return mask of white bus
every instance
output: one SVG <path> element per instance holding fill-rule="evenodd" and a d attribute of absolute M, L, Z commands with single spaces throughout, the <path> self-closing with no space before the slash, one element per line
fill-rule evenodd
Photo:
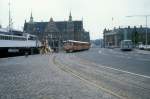
<path fill-rule="evenodd" d="M 131 51 L 133 49 L 133 45 L 131 40 L 122 40 L 121 43 L 121 50 L 126 51 Z"/>

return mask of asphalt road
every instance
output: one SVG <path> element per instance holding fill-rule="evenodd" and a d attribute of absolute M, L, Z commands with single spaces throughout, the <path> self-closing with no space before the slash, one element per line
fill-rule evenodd
<path fill-rule="evenodd" d="M 57 66 L 54 63 L 54 57 L 57 56 L 64 56 L 68 54 L 54 54 L 52 55 L 33 55 L 26 57 L 22 56 L 20 57 L 16 57 L 6 58 L 0 59 L 0 99 L 119 99 L 119 98 L 102 90 L 100 90 L 93 86 L 80 79 L 65 71 L 61 69 Z"/>
<path fill-rule="evenodd" d="M 90 49 L 92 50 L 80 52 L 57 55 L 56 58 L 57 62 L 58 60 L 59 65 L 58 67 L 69 74 L 74 76 L 78 79 L 80 79 L 89 84 L 97 88 L 117 97 L 121 99 L 150 99 L 150 76 L 146 75 L 143 75 L 146 73 L 142 70 L 150 71 L 148 70 L 149 62 L 148 60 L 142 60 L 143 54 L 139 54 L 135 51 L 131 52 L 122 52 L 117 49 Z M 142 63 L 140 62 L 144 62 L 144 67 L 146 67 L 145 69 L 141 69 L 140 65 L 134 65 L 137 64 Z M 134 55 L 138 56 L 134 59 L 130 58 L 130 59 L 125 57 L 125 55 L 129 57 L 133 57 Z M 149 56 L 149 55 L 145 57 L 146 58 L 150 57 Z M 108 63 L 107 60 L 111 60 Z M 130 67 L 128 66 L 132 66 L 132 70 Z M 139 60 L 137 63 L 135 61 Z M 123 55 L 123 56 L 120 55 L 124 54 Z"/>
<path fill-rule="evenodd" d="M 23 56 L 19 57 L 6 58 L 0 59 L 0 99 L 150 99 L 150 72 L 149 74 L 150 68 L 150 55 L 140 54 L 135 51 L 127 52 L 123 52 L 117 49 L 110 49 L 92 48 L 87 51 L 78 52 L 74 53 L 67 53 L 61 52 L 56 54 L 46 55 L 32 55 L 28 57 Z"/>
<path fill-rule="evenodd" d="M 149 55 L 138 53 L 136 52 L 138 51 L 122 51 L 119 49 L 112 49 L 96 48 L 91 48 L 90 50 L 82 52 L 76 53 L 78 56 L 84 58 L 84 59 L 92 61 L 105 66 L 111 67 L 116 69 L 120 69 L 126 71 L 138 74 L 148 76 L 150 76 L 150 53 Z"/>

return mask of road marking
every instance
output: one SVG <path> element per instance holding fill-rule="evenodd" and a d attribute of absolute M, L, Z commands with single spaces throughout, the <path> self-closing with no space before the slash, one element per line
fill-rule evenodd
<path fill-rule="evenodd" d="M 138 59 L 136 60 L 148 61 L 150 62 L 150 60 L 148 59 Z"/>
<path fill-rule="evenodd" d="M 132 57 L 127 57 L 122 54 L 121 55 L 117 55 L 115 52 L 116 55 L 113 56 L 124 58 L 130 59 Z M 98 53 L 104 55 L 109 55 L 111 54 L 102 53 L 101 49 L 100 51 L 99 49 Z M 114 53 L 113 51 L 112 53 Z M 118 52 L 118 54 L 119 54 L 119 53 Z"/>
<path fill-rule="evenodd" d="M 133 58 L 136 60 L 141 61 L 146 61 L 150 62 L 150 60 L 148 59 L 138 58 L 134 58 L 136 57 L 139 55 L 134 54 L 134 56 L 132 57 L 128 55 L 131 53 L 127 54 L 118 52 L 116 52 L 111 49 L 112 50 L 108 50 L 112 53 L 114 53 L 114 56 L 121 58 L 132 59 Z M 109 55 L 111 54 L 102 53 L 101 49 L 100 51 L 99 49 L 98 53 L 104 55 Z"/>
<path fill-rule="evenodd" d="M 150 80 L 150 76 L 143 75 L 131 72 L 119 69 L 113 68 L 106 66 L 102 66 L 92 62 L 92 64 L 96 65 L 97 66 L 103 67 L 104 68 L 113 70 L 125 73 L 133 75 L 142 77 L 147 78 L 149 78 Z M 90 61 L 90 63 L 91 63 L 91 62 Z"/>
<path fill-rule="evenodd" d="M 110 90 L 106 89 L 107 88 L 102 87 L 99 85 L 83 77 L 82 77 L 80 73 L 76 71 L 74 71 L 70 68 L 61 64 L 60 62 L 56 61 L 56 56 L 54 56 L 53 59 L 53 63 L 59 68 L 65 72 L 66 72 L 73 75 L 75 77 L 88 84 L 93 86 L 106 92 L 121 99 L 126 99 L 126 98 L 115 93 Z"/>
<path fill-rule="evenodd" d="M 98 53 L 101 54 L 102 52 L 100 49 Z"/>
<path fill-rule="evenodd" d="M 104 66 L 100 65 L 88 60 L 86 60 L 82 58 L 80 58 L 81 60 L 86 61 L 94 65 L 104 68 L 113 70 L 125 73 L 133 75 L 142 77 L 150 79 L 150 76 L 148 76 L 144 75 L 131 72 L 119 69 L 106 66 Z M 131 59 L 131 57 L 128 57 L 128 59 Z M 121 57 L 122 57 L 122 56 L 121 55 Z M 143 60 L 144 60 L 144 59 L 143 58 Z M 146 60 L 145 59 L 145 61 L 146 61 Z"/>
<path fill-rule="evenodd" d="M 105 53 L 104 52 L 103 54 L 101 50 L 99 50 L 98 53 L 102 55 L 109 55 Z"/>

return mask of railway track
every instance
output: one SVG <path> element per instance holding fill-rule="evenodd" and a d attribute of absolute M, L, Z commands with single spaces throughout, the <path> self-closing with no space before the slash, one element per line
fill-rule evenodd
<path fill-rule="evenodd" d="M 63 71 L 69 74 L 75 78 L 79 79 L 80 80 L 88 85 L 90 85 L 96 88 L 100 91 L 103 91 L 107 93 L 112 95 L 113 96 L 114 96 L 119 99 L 126 99 L 126 97 L 124 97 L 110 90 L 103 87 L 98 84 L 97 84 L 91 80 L 88 79 L 83 76 L 82 75 L 82 74 L 70 68 L 69 69 L 69 65 L 68 67 L 65 63 L 65 65 L 58 60 L 57 59 L 55 55 L 53 58 L 53 62 L 55 65 L 56 66 Z"/>

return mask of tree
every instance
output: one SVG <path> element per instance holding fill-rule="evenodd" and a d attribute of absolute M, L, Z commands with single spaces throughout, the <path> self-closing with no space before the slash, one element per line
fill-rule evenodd
<path fill-rule="evenodd" d="M 138 44 L 139 40 L 139 35 L 136 29 L 136 27 L 132 33 L 132 41 L 134 44 L 134 45 Z"/>

